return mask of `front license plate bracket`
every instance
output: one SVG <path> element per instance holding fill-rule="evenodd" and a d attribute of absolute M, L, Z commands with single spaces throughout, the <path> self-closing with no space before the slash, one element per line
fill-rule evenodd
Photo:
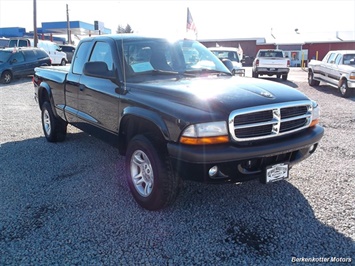
<path fill-rule="evenodd" d="M 271 183 L 282 180 L 287 179 L 289 176 L 289 167 L 288 163 L 278 163 L 280 164 L 270 165 L 272 166 L 267 166 L 265 170 L 265 183 Z"/>

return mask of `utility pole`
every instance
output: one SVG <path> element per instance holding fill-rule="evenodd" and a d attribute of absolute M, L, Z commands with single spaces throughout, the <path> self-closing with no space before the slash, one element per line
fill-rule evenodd
<path fill-rule="evenodd" d="M 36 0 L 33 0 L 33 15 L 34 31 L 34 47 L 37 47 L 38 40 L 37 27 L 37 13 L 36 4 Z"/>
<path fill-rule="evenodd" d="M 71 43 L 71 33 L 70 26 L 69 13 L 68 4 L 66 4 L 66 8 L 67 20 L 67 32 L 68 38 L 67 36 L 68 42 L 70 45 Z"/>

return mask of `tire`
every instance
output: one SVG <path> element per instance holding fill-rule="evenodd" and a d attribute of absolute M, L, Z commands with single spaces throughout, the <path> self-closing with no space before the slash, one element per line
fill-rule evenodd
<path fill-rule="evenodd" d="M 340 93 L 342 97 L 347 98 L 351 96 L 353 91 L 352 90 L 348 88 L 347 82 L 346 80 L 342 80 L 340 86 L 338 88 Z"/>
<path fill-rule="evenodd" d="M 319 86 L 320 82 L 321 81 L 314 80 L 314 75 L 312 71 L 309 71 L 308 74 L 308 84 L 311 86 Z"/>
<path fill-rule="evenodd" d="M 67 123 L 62 120 L 55 117 L 52 110 L 51 106 L 49 102 L 45 102 L 42 106 L 42 126 L 44 134 L 48 142 L 57 142 L 64 141 L 66 136 L 67 128 Z"/>
<path fill-rule="evenodd" d="M 276 75 L 277 79 L 278 79 L 282 76 L 279 74 Z"/>
<path fill-rule="evenodd" d="M 283 75 L 282 76 L 282 80 L 286 81 L 288 77 L 288 76 L 289 75 L 285 74 Z"/>
<path fill-rule="evenodd" d="M 253 79 L 254 78 L 258 78 L 259 74 L 258 76 L 258 73 L 253 71 L 252 74 Z"/>
<path fill-rule="evenodd" d="M 128 145 L 125 164 L 127 180 L 131 193 L 138 204 L 142 207 L 148 210 L 158 210 L 168 206 L 174 202 L 179 192 L 179 177 L 174 171 L 166 150 L 163 145 L 156 141 L 152 141 L 145 136 L 141 135 L 137 135 L 130 141 Z"/>
<path fill-rule="evenodd" d="M 62 59 L 61 62 L 62 63 L 59 65 L 64 66 L 66 65 L 66 63 L 65 59 Z"/>
<path fill-rule="evenodd" d="M 1 76 L 1 82 L 5 84 L 9 84 L 12 81 L 13 77 L 11 72 L 9 71 L 4 71 Z"/>

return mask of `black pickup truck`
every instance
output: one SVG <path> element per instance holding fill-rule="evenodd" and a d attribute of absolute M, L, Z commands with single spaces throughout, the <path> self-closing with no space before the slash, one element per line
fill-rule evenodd
<path fill-rule="evenodd" d="M 140 36 L 129 34 L 105 35 L 83 39 L 79 44 L 70 67 L 36 67 L 34 76 L 35 96 L 41 110 L 44 135 L 49 142 L 64 141 L 68 123 L 84 131 L 104 139 L 109 139 L 117 144 L 119 153 L 126 156 L 126 172 L 128 184 L 135 199 L 142 207 L 151 210 L 158 210 L 174 202 L 178 194 L 183 179 L 212 182 L 235 182 L 258 179 L 264 184 L 288 178 L 291 167 L 311 155 L 315 150 L 323 135 L 323 129 L 319 124 L 319 106 L 297 90 L 280 83 L 253 78 L 233 76 L 224 63 L 199 42 L 192 40 L 169 41 L 165 39 Z"/>

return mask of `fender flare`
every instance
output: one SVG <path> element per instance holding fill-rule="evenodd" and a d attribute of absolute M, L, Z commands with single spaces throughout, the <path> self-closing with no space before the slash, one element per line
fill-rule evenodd
<path fill-rule="evenodd" d="M 55 108 L 54 109 L 54 104 L 52 92 L 50 86 L 45 82 L 41 82 L 38 88 L 37 93 L 38 101 L 40 110 L 45 100 L 44 97 L 44 93 L 46 93 L 54 115 L 57 116 L 59 116 L 58 115 Z"/>
<path fill-rule="evenodd" d="M 348 82 L 347 76 L 343 74 L 343 76 L 342 74 L 338 82 L 338 88 L 340 88 L 343 82 L 347 82 L 346 83 Z"/>
<path fill-rule="evenodd" d="M 170 134 L 167 126 L 163 119 L 155 112 L 154 111 L 139 107 L 133 106 L 129 106 L 124 109 L 122 113 L 121 119 L 120 128 L 119 132 L 121 132 L 121 127 L 123 127 L 129 119 L 129 117 L 133 116 L 139 118 L 141 118 L 153 124 L 158 128 L 165 140 L 170 140 Z"/>

